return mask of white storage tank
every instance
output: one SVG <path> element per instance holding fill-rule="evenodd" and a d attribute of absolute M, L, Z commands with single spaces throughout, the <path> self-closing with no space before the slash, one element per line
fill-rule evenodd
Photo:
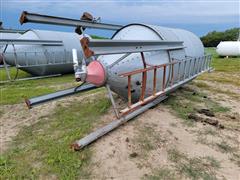
<path fill-rule="evenodd" d="M 216 50 L 219 56 L 240 56 L 240 41 L 223 41 L 219 43 Z"/>
<path fill-rule="evenodd" d="M 64 45 L 15 45 L 17 60 L 18 68 L 27 72 L 33 75 L 42 76 L 40 75 L 60 74 L 64 74 L 73 72 L 72 55 L 72 49 L 75 48 L 80 52 L 81 50 L 80 37 L 77 33 L 61 32 L 57 31 L 35 30 L 28 30 L 22 35 L 17 39 L 47 40 L 55 40 L 62 41 Z M 15 66 L 15 61 L 14 50 L 12 46 L 8 46 L 4 55 L 7 64 Z M 82 55 L 79 53 L 78 57 L 81 58 Z"/>

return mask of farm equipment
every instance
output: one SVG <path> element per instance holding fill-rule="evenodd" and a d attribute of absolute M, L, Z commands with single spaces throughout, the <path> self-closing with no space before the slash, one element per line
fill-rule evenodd
<path fill-rule="evenodd" d="M 73 64 L 76 81 L 81 82 L 81 85 L 75 89 L 66 90 L 25 100 L 29 108 L 41 103 L 77 93 L 101 87 L 106 87 L 110 99 L 115 113 L 116 119 L 109 124 L 101 128 L 72 144 L 72 149 L 79 150 L 109 132 L 161 102 L 162 100 L 166 99 L 168 94 L 192 80 L 202 73 L 211 70 L 211 55 L 205 55 L 203 46 L 199 38 L 189 31 L 136 23 L 123 26 L 104 24 L 92 22 L 85 24 L 80 24 L 76 21 L 65 18 L 41 15 L 24 12 L 21 18 L 21 23 L 30 22 L 70 26 L 75 26 L 81 29 L 82 35 L 79 39 L 80 48 L 77 47 L 72 49 Z M 94 40 L 84 33 L 83 28 L 113 29 L 117 30 L 111 39 L 103 40 Z M 113 97 L 112 92 L 116 93 L 127 101 L 127 106 L 120 111 Z"/>
<path fill-rule="evenodd" d="M 43 30 L 22 30 L 0 29 L 0 63 L 2 62 L 3 66 L 1 67 L 5 68 L 8 80 L 10 81 L 17 80 L 23 80 L 18 78 L 18 71 L 22 70 L 34 76 L 29 78 L 24 78 L 24 80 L 58 76 L 69 73 L 73 73 L 72 50 L 75 47 L 79 53 L 81 50 L 81 46 L 78 39 L 81 39 L 82 35 L 80 31 L 82 26 L 87 27 L 94 25 L 94 28 L 102 28 L 110 30 L 116 30 L 122 26 L 117 25 L 113 25 L 100 23 L 88 13 L 83 13 L 81 20 L 68 19 L 64 18 L 57 20 L 61 23 L 65 23 L 66 26 L 68 21 L 72 22 L 68 25 L 76 27 L 76 33 L 72 32 L 51 31 Z M 35 18 L 35 14 L 30 14 L 26 12 L 23 12 L 20 21 L 21 23 L 30 22 Z M 9 66 L 16 68 L 16 73 L 14 77 L 11 77 L 9 70 Z M 54 17 L 47 16 L 48 19 L 54 19 Z M 28 17 L 26 19 L 25 13 Z M 74 25 L 71 25 L 71 23 L 75 23 Z M 38 18 L 40 16 L 36 16 Z"/>

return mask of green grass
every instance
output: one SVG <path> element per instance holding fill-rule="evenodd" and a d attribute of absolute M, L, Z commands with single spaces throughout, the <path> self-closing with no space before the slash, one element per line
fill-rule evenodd
<path fill-rule="evenodd" d="M 193 179 L 217 179 L 215 171 L 219 169 L 220 167 L 220 162 L 219 162 L 212 157 L 207 156 L 205 157 L 195 157 L 191 158 L 189 157 L 185 154 L 180 152 L 175 148 L 176 149 L 172 149 L 168 150 L 168 158 L 172 163 L 173 161 L 173 166 L 178 174 L 185 177 L 184 178 Z"/>
<path fill-rule="evenodd" d="M 0 118 L 4 113 L 4 111 L 0 109 Z"/>
<path fill-rule="evenodd" d="M 240 74 L 240 57 L 230 58 L 223 58 L 218 56 L 216 52 L 215 48 L 207 48 L 204 50 L 208 53 L 213 55 L 212 58 L 212 66 L 215 70 L 215 71 L 209 74 L 210 73 L 205 73 L 198 77 L 197 79 L 201 80 L 205 80 L 210 82 L 214 82 L 230 84 L 236 86 L 240 86 L 240 80 L 239 82 Z"/>
<path fill-rule="evenodd" d="M 220 72 L 228 72 L 232 73 L 235 72 L 239 73 L 240 65 L 240 59 L 239 57 L 231 58 L 222 58 L 217 55 L 215 48 L 207 48 L 205 49 L 207 53 L 212 54 L 213 57 L 212 61 L 212 65 L 215 69 L 215 71 Z"/>
<path fill-rule="evenodd" d="M 25 97 L 31 97 L 45 94 L 53 92 L 62 89 L 69 88 L 76 85 L 74 78 L 72 74 L 62 76 L 58 77 L 47 78 L 34 80 L 20 81 L 19 81 L 0 83 L 0 105 L 10 104 L 14 104 L 18 103 L 23 102 Z M 29 76 L 23 72 L 20 73 L 23 75 L 25 75 L 25 77 Z M 0 74 L 6 73 L 1 69 L 0 71 L 3 72 Z"/>
<path fill-rule="evenodd" d="M 227 84 L 238 86 L 240 86 L 239 77 L 240 79 L 240 74 L 236 73 L 230 73 L 232 72 L 226 73 L 225 72 L 223 76 L 223 73 L 213 72 L 211 73 L 206 73 L 201 75 L 196 79 L 201 80 L 206 80 L 210 82 L 215 82 Z"/>
<path fill-rule="evenodd" d="M 240 99 L 240 95 L 229 90 L 224 90 L 220 88 L 219 88 L 209 85 L 206 83 L 205 82 L 193 81 L 192 84 L 197 86 L 198 87 L 203 89 L 206 90 L 210 91 L 214 93 L 224 94 L 234 98 Z"/>
<path fill-rule="evenodd" d="M 190 126 L 194 125 L 194 121 L 193 121 L 187 117 L 191 113 L 196 113 L 196 110 L 199 109 L 199 104 L 204 104 L 204 108 L 205 107 L 209 109 L 215 113 L 224 112 L 226 112 L 230 110 L 229 108 L 221 106 L 220 104 L 208 98 L 204 98 L 205 94 L 192 89 L 187 86 L 184 86 L 168 96 L 170 97 L 164 101 L 163 104 L 169 107 L 175 112 L 177 116 L 184 120 L 183 122 L 187 125 L 191 125 Z"/>
<path fill-rule="evenodd" d="M 52 179 L 50 178 L 65 179 L 89 178 L 91 169 L 87 169 L 92 153 L 89 147 L 79 153 L 69 150 L 69 144 L 75 140 L 80 138 L 89 133 L 101 115 L 104 114 L 110 105 L 109 101 L 103 97 L 98 97 L 92 102 L 86 100 L 79 102 L 71 103 L 64 107 L 59 105 L 51 115 L 41 118 L 41 121 L 31 126 L 25 128 L 17 135 L 8 151 L 1 155 L 0 160 L 0 179 Z M 24 97 L 31 97 L 45 94 L 77 85 L 72 74 L 59 77 L 49 78 L 34 80 L 0 83 L 1 92 L 0 101 L 0 105 L 10 104 L 14 104 L 22 102 Z M 215 112 L 225 112 L 230 109 L 223 107 L 209 99 L 203 98 L 204 94 L 199 92 L 193 96 L 193 90 L 185 87 L 172 94 L 164 104 L 170 106 L 181 118 L 185 119 L 187 123 L 193 123 L 187 117 L 188 113 L 195 112 L 195 104 L 202 103 Z M 214 175 L 202 166 L 204 160 L 187 158 L 185 155 L 170 153 L 170 158 L 172 162 L 177 163 L 174 159 L 178 159 L 181 163 L 175 166 L 176 170 L 189 178 L 214 178 Z M 148 152 L 156 148 L 157 142 L 164 141 L 151 127 L 146 127 L 140 131 L 142 133 L 138 140 L 143 152 Z M 230 77 L 232 73 L 239 74 L 239 58 L 220 59 L 213 53 L 213 65 L 217 72 L 227 73 Z M 172 172 L 167 168 L 157 170 L 154 174 L 148 177 L 154 179 L 167 177 Z M 219 77 L 215 76 L 211 77 L 206 75 L 207 80 L 211 79 L 218 82 L 239 83 L 233 78 Z M 0 71 L 0 81 L 8 80 L 5 72 L 2 68 Z M 19 78 L 30 77 L 27 73 L 20 71 Z M 204 159 L 209 164 L 213 163 L 210 165 L 216 167 L 216 162 Z M 15 76 L 17 70 L 11 69 L 11 77 Z M 200 167 L 198 173 L 196 166 Z M 207 50 L 214 53 L 213 49 Z M 221 148 L 227 148 L 220 144 Z M 205 75 L 200 77 L 205 79 Z M 0 111 L 0 116 L 4 112 Z"/>
<path fill-rule="evenodd" d="M 102 96 L 94 98 L 94 103 L 90 99 L 85 99 L 80 102 L 72 102 L 66 106 L 58 105 L 53 114 L 46 117 L 42 117 L 40 121 L 32 126 L 26 127 L 18 134 L 13 143 L 11 148 L 0 157 L 0 179 L 49 179 L 53 178 L 62 179 L 66 179 L 89 178 L 91 169 L 86 168 L 91 158 L 91 152 L 88 147 L 80 152 L 73 152 L 70 148 L 69 144 L 89 133 L 93 127 L 93 123 L 98 123 L 99 117 L 106 112 L 110 105 L 110 101 Z"/>
<path fill-rule="evenodd" d="M 190 89 L 186 87 L 184 87 L 177 90 L 177 91 L 169 95 L 169 98 L 164 101 L 163 104 L 168 106 L 175 111 L 178 116 L 184 120 L 187 120 L 184 122 L 188 125 L 193 125 L 193 121 L 192 121 L 188 119 L 188 115 L 189 113 L 193 113 L 195 111 L 194 106 L 195 103 L 196 105 L 196 102 L 203 102 L 203 94 L 198 94 L 194 91 Z M 194 92 L 196 93 L 194 96 L 193 94 Z"/>
<path fill-rule="evenodd" d="M 174 176 L 176 176 L 174 171 L 166 167 L 162 167 L 162 168 L 155 169 L 152 174 L 147 176 L 141 179 L 148 180 L 174 180 L 178 178 Z"/>
<path fill-rule="evenodd" d="M 9 67 L 10 73 L 11 80 L 12 78 L 13 80 L 17 74 L 17 77 L 17 78 L 21 79 L 19 78 L 31 77 L 31 75 L 21 70 L 19 70 L 18 75 L 17 72 L 16 68 L 10 68 Z M 7 72 L 6 74 L 5 68 L 1 68 L 0 71 L 0 81 L 7 81 L 8 79 Z"/>
<path fill-rule="evenodd" d="M 206 107 L 215 113 L 222 112 L 222 113 L 230 111 L 230 108 L 228 107 L 224 107 L 222 106 L 218 103 L 214 101 L 208 99 L 208 100 L 205 101 L 205 103 Z"/>
<path fill-rule="evenodd" d="M 134 140 L 136 144 L 139 144 L 140 148 L 139 146 L 140 151 L 139 153 L 142 157 L 147 158 L 147 156 L 150 152 L 151 151 L 157 148 L 159 143 L 163 143 L 167 140 L 159 136 L 159 132 L 156 131 L 152 126 L 148 125 L 144 125 L 143 127 L 139 127 L 138 130 L 138 134 L 137 134 L 135 139 Z"/>

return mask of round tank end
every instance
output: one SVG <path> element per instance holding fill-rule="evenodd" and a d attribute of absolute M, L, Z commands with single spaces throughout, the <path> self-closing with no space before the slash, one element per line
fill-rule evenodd
<path fill-rule="evenodd" d="M 87 76 L 86 81 L 93 84 L 97 86 L 100 86 L 104 84 L 106 79 L 105 70 L 103 66 L 100 62 L 95 60 L 90 63 L 89 64 L 87 67 Z"/>

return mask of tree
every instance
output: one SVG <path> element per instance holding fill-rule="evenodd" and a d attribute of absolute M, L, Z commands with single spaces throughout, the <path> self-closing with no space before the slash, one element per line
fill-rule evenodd
<path fill-rule="evenodd" d="M 234 28 L 227 30 L 223 32 L 219 32 L 215 31 L 210 32 L 206 35 L 202 37 L 201 36 L 201 41 L 202 41 L 205 47 L 215 47 L 222 41 L 234 41 L 238 40 L 240 32 L 240 28 Z"/>

